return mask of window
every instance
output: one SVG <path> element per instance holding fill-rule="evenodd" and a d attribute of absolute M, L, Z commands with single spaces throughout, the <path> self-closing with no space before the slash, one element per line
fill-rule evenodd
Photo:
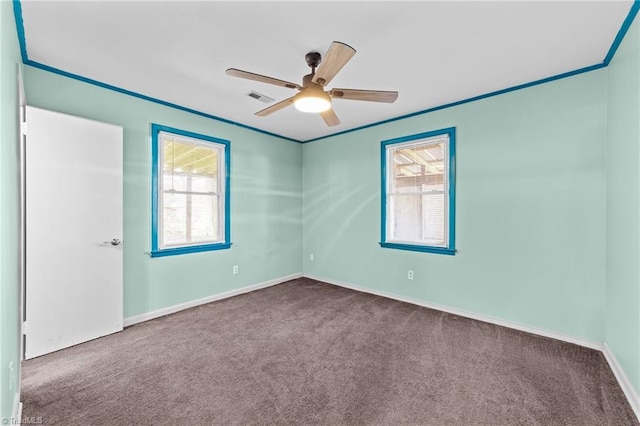
<path fill-rule="evenodd" d="M 381 144 L 382 184 L 382 238 L 381 247 L 455 255 L 455 127 L 384 141 Z"/>
<path fill-rule="evenodd" d="M 155 257 L 230 248 L 229 199 L 229 181 L 230 145 L 229 141 L 158 125 L 152 123 L 152 155 L 153 161 L 152 184 L 153 195 L 152 202 L 152 245 L 151 256 Z"/>

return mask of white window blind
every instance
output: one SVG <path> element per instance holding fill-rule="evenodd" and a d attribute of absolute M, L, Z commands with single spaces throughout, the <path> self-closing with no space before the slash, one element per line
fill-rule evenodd
<path fill-rule="evenodd" d="M 159 165 L 159 218 L 158 235 L 160 248 L 179 247 L 224 241 L 224 186 L 225 166 L 223 145 L 161 131 L 158 133 L 160 158 Z"/>

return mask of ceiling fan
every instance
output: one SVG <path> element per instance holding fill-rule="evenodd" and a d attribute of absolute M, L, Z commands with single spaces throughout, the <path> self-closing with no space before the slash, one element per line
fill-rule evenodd
<path fill-rule="evenodd" d="M 302 85 L 250 72 L 232 68 L 226 69 L 226 74 L 233 76 L 299 90 L 297 94 L 255 113 L 258 116 L 266 116 L 292 104 L 299 110 L 303 112 L 320 113 L 327 126 L 334 126 L 341 123 L 332 108 L 332 99 L 341 99 L 393 103 L 398 97 L 398 91 L 383 91 L 337 88 L 325 91 L 325 87 L 354 55 L 357 51 L 345 43 L 334 41 L 327 52 L 323 62 L 320 53 L 314 51 L 306 54 L 305 59 L 312 72 L 303 77 Z"/>

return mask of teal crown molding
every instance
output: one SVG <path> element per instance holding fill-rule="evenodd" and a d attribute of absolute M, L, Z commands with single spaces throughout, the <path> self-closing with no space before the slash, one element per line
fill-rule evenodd
<path fill-rule="evenodd" d="M 511 92 L 596 70 L 607 67 L 613 58 L 619 46 L 624 38 L 640 9 L 640 0 L 634 0 L 632 5 L 607 54 L 601 63 L 596 64 L 545 78 L 528 83 L 518 85 L 481 95 L 384 120 L 304 141 L 277 134 L 193 109 L 125 89 L 72 73 L 28 59 L 21 0 L 12 0 L 20 49 L 23 63 L 29 66 L 77 80 L 93 85 L 155 103 L 197 115 L 217 121 L 237 126 L 260 133 L 299 143 L 307 143 L 321 140 L 344 134 L 361 130 L 448 108 Z"/>

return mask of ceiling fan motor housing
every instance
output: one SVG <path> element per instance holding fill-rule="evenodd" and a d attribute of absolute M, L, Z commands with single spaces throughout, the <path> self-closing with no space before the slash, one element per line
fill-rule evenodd
<path fill-rule="evenodd" d="M 313 77 L 314 77 L 315 73 L 311 73 L 304 76 L 302 82 L 302 87 L 305 88 L 312 88 L 310 87 L 316 88 L 323 91 L 323 87 L 319 84 L 312 81 Z"/>
<path fill-rule="evenodd" d="M 305 58 L 307 65 L 313 69 L 317 68 L 319 65 L 321 61 L 321 54 L 317 52 L 313 51 L 306 54 Z"/>

